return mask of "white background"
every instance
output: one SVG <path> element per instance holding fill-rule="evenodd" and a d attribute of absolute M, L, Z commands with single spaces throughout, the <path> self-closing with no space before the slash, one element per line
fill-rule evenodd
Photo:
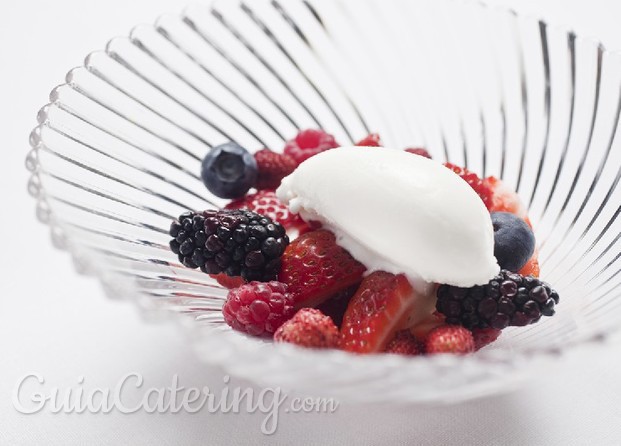
<path fill-rule="evenodd" d="M 179 330 L 174 326 L 145 324 L 131 306 L 106 300 L 94 280 L 75 275 L 67 255 L 52 250 L 46 229 L 35 221 L 33 200 L 26 195 L 27 173 L 23 167 L 29 130 L 35 125 L 35 115 L 51 88 L 61 83 L 67 70 L 82 63 L 83 56 L 93 49 L 100 49 L 111 36 L 126 34 L 133 24 L 151 22 L 161 13 L 179 11 L 184 3 L 171 0 L 108 0 L 100 2 L 77 0 L 3 0 L 0 9 L 0 190 L 0 445 L 193 444 L 377 444 L 606 445 L 621 445 L 621 347 L 618 343 L 572 353 L 547 375 L 539 377 L 518 393 L 452 407 L 436 408 L 341 405 L 336 414 L 281 415 L 278 432 L 269 438 L 259 433 L 263 414 L 132 414 L 18 414 L 10 399 L 17 381 L 28 372 L 38 372 L 46 378 L 46 388 L 76 386 L 78 377 L 84 375 L 86 384 L 91 387 L 114 387 L 120 378 L 130 372 L 139 372 L 145 377 L 145 387 L 167 387 L 176 373 L 184 386 L 221 388 L 222 372 L 197 362 Z M 571 25 L 581 33 L 601 38 L 609 48 L 621 49 L 621 29 L 618 25 L 621 7 L 615 0 L 564 1 L 560 0 L 488 0 L 549 18 L 554 23 Z M 232 385 L 248 385 L 233 379 Z"/>

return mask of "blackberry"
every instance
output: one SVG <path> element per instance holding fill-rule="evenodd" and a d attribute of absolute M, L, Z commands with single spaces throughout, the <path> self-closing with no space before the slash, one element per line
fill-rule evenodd
<path fill-rule="evenodd" d="M 283 227 L 268 217 L 248 210 L 208 210 L 199 214 L 192 212 L 185 213 L 172 223 L 169 233 L 173 238 L 170 242 L 171 251 L 178 255 L 181 263 L 190 268 L 199 268 L 204 272 L 210 274 L 224 273 L 232 277 L 241 276 L 247 281 L 267 281 L 275 279 L 280 268 L 280 258 L 290 241 Z"/>
<path fill-rule="evenodd" d="M 442 285 L 438 288 L 436 309 L 441 313 L 445 315 L 447 323 L 461 325 L 471 330 L 477 328 L 484 329 L 489 328 L 502 329 L 508 326 L 525 326 L 539 321 L 542 316 L 552 316 L 555 312 L 555 305 L 559 303 L 559 295 L 546 283 L 531 276 L 524 276 L 502 269 L 499 274 L 485 285 L 463 288 L 446 285 Z"/>
<path fill-rule="evenodd" d="M 187 212 L 180 215 L 179 219 L 172 222 L 169 231 L 169 235 L 174 238 L 169 242 L 170 249 L 173 253 L 177 254 L 180 262 L 186 267 L 195 269 L 204 264 L 206 259 L 204 245 L 207 238 L 205 233 L 204 220 L 203 215 L 192 212 Z"/>

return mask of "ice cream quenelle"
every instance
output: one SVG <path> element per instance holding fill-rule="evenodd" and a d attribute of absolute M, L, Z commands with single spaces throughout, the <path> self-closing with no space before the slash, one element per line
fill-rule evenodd
<path fill-rule="evenodd" d="M 479 197 L 469 185 L 453 172 L 437 162 L 399 150 L 379 147 L 341 147 L 318 154 L 304 162 L 290 175 L 284 178 L 276 193 L 278 198 L 307 221 L 317 221 L 336 235 L 338 244 L 342 246 L 367 267 L 367 272 L 384 271 L 396 274 L 404 273 L 416 288 L 429 283 L 439 283 L 463 287 L 485 284 L 500 271 L 494 254 L 494 232 L 489 212 Z"/>

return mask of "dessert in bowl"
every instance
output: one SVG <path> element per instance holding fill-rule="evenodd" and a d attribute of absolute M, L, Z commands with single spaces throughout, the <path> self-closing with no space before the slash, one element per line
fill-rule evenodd
<path fill-rule="evenodd" d="M 467 169 L 434 161 L 425 149 L 398 150 L 383 148 L 378 134 L 371 134 L 355 146 L 340 148 L 333 135 L 322 130 L 307 129 L 285 144 L 283 154 L 265 148 L 253 155 L 233 141 L 212 148 L 202 162 L 202 179 L 212 195 L 234 199 L 221 209 L 185 212 L 171 223 L 169 247 L 184 267 L 201 270 L 229 289 L 222 311 L 226 324 L 239 332 L 317 349 L 332 348 L 356 353 L 459 354 L 472 353 L 495 341 L 507 326 L 527 326 L 553 314 L 560 295 L 540 279 L 536 242 L 527 213 L 518 195 L 495 177 L 481 178 Z"/>
<path fill-rule="evenodd" d="M 557 359 L 557 353 L 614 331 L 621 316 L 615 300 L 619 292 L 619 152 L 617 142 L 619 59 L 597 44 L 538 21 L 475 5 L 446 2 L 316 2 L 225 2 L 189 9 L 181 16 L 165 16 L 154 26 L 138 26 L 128 39 L 113 39 L 104 52 L 95 52 L 51 94 L 51 103 L 41 110 L 26 165 L 34 172 L 28 188 L 37 198 L 39 217 L 50 224 L 55 244 L 71 251 L 80 270 L 97 274 L 109 295 L 135 300 L 149 316 L 168 316 L 191 329 L 190 338 L 205 361 L 262 384 L 350 399 L 420 402 L 455 401 L 511 389 L 528 372 Z M 185 212 L 238 207 L 206 190 L 201 177 L 201 163 L 211 148 L 234 141 L 251 152 L 284 150 L 285 143 L 304 128 L 325 128 L 342 146 L 352 146 L 371 132 L 378 132 L 389 151 L 411 146 L 426 147 L 444 178 L 471 202 L 478 197 L 442 164 L 450 162 L 461 176 L 502 179 L 493 185 L 502 197 L 517 191 L 525 208 L 504 209 L 532 224 L 543 279 L 549 281 L 562 297 L 556 314 L 524 327 L 507 327 L 496 341 L 472 355 L 355 354 L 337 349 L 305 349 L 230 329 L 222 310 L 230 291 L 209 275 L 182 263 L 170 247 L 170 222 Z M 423 295 L 430 291 L 413 276 L 448 287 L 478 286 L 489 278 L 467 284 L 464 277 L 431 277 L 436 261 L 417 258 L 410 271 L 389 268 L 407 262 L 381 250 L 381 227 L 362 239 L 339 209 L 316 209 L 312 195 L 302 204 L 303 169 L 299 168 L 276 195 L 250 198 L 265 207 L 274 196 L 291 205 L 286 217 L 302 236 L 290 240 L 285 249 L 310 238 L 307 226 L 319 233 L 314 242 L 344 249 L 367 270 L 359 279 L 371 278 L 368 289 L 406 290 L 405 281 L 380 274 L 405 275 L 409 285 Z M 401 197 L 369 198 L 367 213 L 352 202 L 350 210 L 368 214 L 371 222 L 394 227 L 385 240 L 399 247 L 402 219 L 412 218 L 408 203 L 434 206 L 455 222 L 454 196 L 440 191 L 446 206 L 404 190 Z M 491 269 L 490 220 L 472 230 L 484 255 L 468 266 L 477 271 Z M 436 305 L 468 331 L 451 288 L 439 288 Z M 411 353 L 417 348 L 406 335 L 393 333 L 394 339 L 382 339 L 382 348 Z M 341 184 L 334 198 L 348 187 L 361 191 L 355 204 L 377 188 L 353 182 Z M 326 325 L 325 320 L 310 311 L 291 323 Z M 248 182 L 271 190 L 269 177 Z M 324 159 L 320 153 L 301 163 L 310 167 Z M 360 150 L 360 160 L 376 157 L 371 148 Z M 365 260 L 365 249 L 376 254 L 377 266 Z M 479 211 L 464 217 L 464 226 L 486 207 L 477 202 Z M 464 275 L 464 268 L 450 268 L 442 273 Z M 322 229 L 315 228 L 313 216 L 324 217 Z M 295 330 L 283 330 L 282 339 L 294 339 Z M 419 241 L 432 243 L 435 228 Z M 421 160 L 403 161 L 418 171 Z M 454 267 L 460 260 L 459 255 L 448 257 Z M 372 223 L 357 226 L 367 234 Z M 407 212 L 393 209 L 400 200 Z M 268 292 L 284 294 L 276 284 Z M 365 32 L 371 22 L 378 32 Z M 332 189 L 310 191 L 328 195 Z"/>

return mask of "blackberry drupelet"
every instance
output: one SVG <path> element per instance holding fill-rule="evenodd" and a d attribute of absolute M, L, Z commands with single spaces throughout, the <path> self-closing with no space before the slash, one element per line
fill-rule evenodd
<path fill-rule="evenodd" d="M 438 288 L 436 309 L 441 313 L 446 315 L 446 323 L 462 325 L 469 329 L 480 328 L 489 328 L 502 329 L 508 326 L 525 326 L 539 321 L 542 316 L 552 316 L 555 312 L 555 305 L 559 303 L 559 295 L 546 283 L 531 276 L 523 276 L 502 269 L 499 274 L 486 285 L 463 288 L 446 285 L 442 285 Z"/>
<path fill-rule="evenodd" d="M 179 219 L 171 224 L 170 235 L 175 238 L 169 242 L 171 250 L 178 255 L 181 262 L 189 268 L 199 268 L 204 272 L 210 274 L 224 273 L 232 277 L 240 276 L 249 281 L 267 281 L 275 279 L 280 267 L 280 258 L 288 244 L 289 240 L 283 227 L 266 216 L 247 210 L 207 210 L 200 214 L 190 212 L 182 214 Z"/>

